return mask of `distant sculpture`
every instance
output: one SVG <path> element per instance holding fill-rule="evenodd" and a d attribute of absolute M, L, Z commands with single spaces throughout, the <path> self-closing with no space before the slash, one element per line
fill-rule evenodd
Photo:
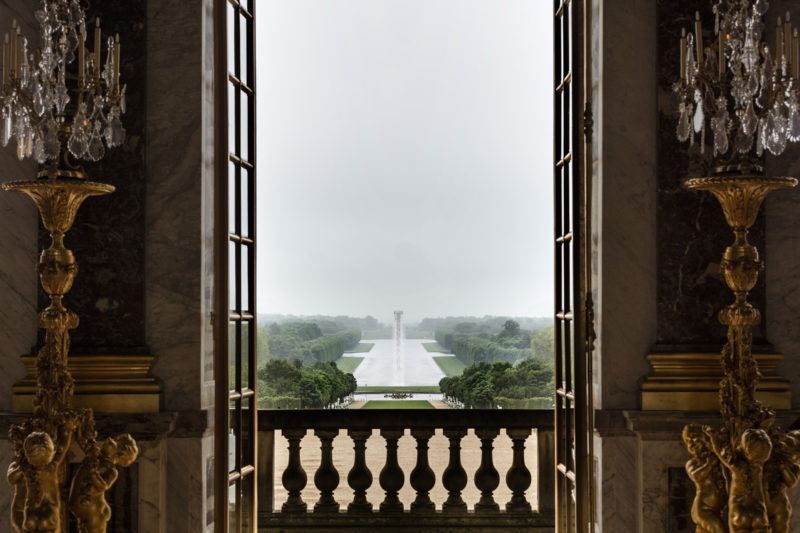
<path fill-rule="evenodd" d="M 766 489 L 766 501 L 768 514 L 773 533 L 788 533 L 792 508 L 787 491 L 796 485 L 800 479 L 800 431 L 795 430 L 776 438 L 772 455 L 765 465 L 764 470 L 764 485 Z"/>
<path fill-rule="evenodd" d="M 703 429 L 709 437 L 714 451 L 722 463 L 729 469 L 731 476 L 729 489 L 728 510 L 728 522 L 731 533 L 771 533 L 763 482 L 763 470 L 764 464 L 770 456 L 773 447 L 766 430 L 749 428 L 743 431 L 736 447 L 732 446 L 727 430 L 714 431 L 707 427 Z"/>
<path fill-rule="evenodd" d="M 725 482 L 719 461 L 713 451 L 708 437 L 700 426 L 692 424 L 683 428 L 683 439 L 692 457 L 686 464 L 686 471 L 696 487 L 696 494 L 691 513 L 692 519 L 697 526 L 696 533 L 727 533 L 721 517 L 721 513 L 726 503 Z"/>
<path fill-rule="evenodd" d="M 70 491 L 69 502 L 69 509 L 78 520 L 78 533 L 106 533 L 107 523 L 111 516 L 111 510 L 105 499 L 105 493 L 114 483 L 118 478 L 117 466 L 129 467 L 138 457 L 138 448 L 134 439 L 128 434 L 122 434 L 114 438 L 106 438 L 102 443 L 101 447 L 92 454 L 86 456 L 75 474 Z"/>
<path fill-rule="evenodd" d="M 55 445 L 49 434 L 43 431 L 32 431 L 25 439 L 23 445 L 24 459 L 15 461 L 25 480 L 25 499 L 21 533 L 59 533 L 61 527 L 60 512 L 59 470 L 71 443 L 75 422 L 68 416 L 60 426 L 61 430 Z M 17 470 L 9 467 L 9 482 L 17 481 L 19 476 Z M 19 493 L 15 491 L 15 497 L 19 497 Z"/>

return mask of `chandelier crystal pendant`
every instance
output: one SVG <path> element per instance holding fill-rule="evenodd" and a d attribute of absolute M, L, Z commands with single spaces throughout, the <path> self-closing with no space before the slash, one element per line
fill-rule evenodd
<path fill-rule="evenodd" d="M 758 161 L 766 151 L 781 156 L 789 143 L 800 141 L 800 95 L 798 89 L 800 74 L 800 41 L 797 28 L 792 28 L 791 17 L 787 12 L 785 20 L 777 19 L 776 40 L 774 48 L 763 39 L 765 31 L 764 17 L 769 7 L 767 0 L 718 0 L 713 7 L 715 41 L 705 42 L 700 13 L 696 12 L 693 32 L 684 30 L 680 42 L 680 80 L 673 86 L 679 97 L 677 137 L 679 141 L 694 144 L 699 134 L 701 153 L 706 149 L 706 135 L 710 135 L 713 154 L 720 164 L 717 170 L 721 173 L 736 171 L 745 172 L 762 170 Z"/>
<path fill-rule="evenodd" d="M 15 144 L 18 159 L 32 158 L 49 169 L 44 174 L 54 178 L 59 171 L 59 158 L 71 171 L 69 177 L 86 177 L 82 171 L 69 162 L 69 157 L 94 162 L 103 158 L 106 148 L 118 147 L 125 141 L 125 131 L 120 118 L 126 109 L 126 86 L 120 84 L 120 36 L 108 37 L 103 47 L 99 18 L 95 20 L 92 49 L 87 48 L 87 24 L 84 10 L 78 0 L 43 0 L 35 15 L 40 27 L 40 50 L 32 54 L 28 41 L 15 21 L 3 41 L 2 85 L 0 92 L 0 145 Z M 77 61 L 77 69 L 69 67 Z"/>

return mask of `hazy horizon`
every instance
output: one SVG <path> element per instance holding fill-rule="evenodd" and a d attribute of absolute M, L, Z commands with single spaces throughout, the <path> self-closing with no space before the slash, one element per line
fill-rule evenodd
<path fill-rule="evenodd" d="M 258 137 L 258 313 L 268 314 L 373 316 L 386 323 L 395 309 L 403 309 L 409 322 L 429 316 L 514 316 L 549 317 L 553 316 L 552 173 L 552 34 L 549 4 L 517 0 L 270 0 L 259 5 L 257 53 Z"/>

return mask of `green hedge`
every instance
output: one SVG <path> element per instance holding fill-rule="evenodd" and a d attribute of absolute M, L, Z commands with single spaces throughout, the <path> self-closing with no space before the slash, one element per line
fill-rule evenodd
<path fill-rule="evenodd" d="M 523 399 L 514 398 L 496 397 L 494 400 L 497 405 L 503 408 L 510 409 L 552 409 L 554 406 L 554 398 L 542 397 Z"/>

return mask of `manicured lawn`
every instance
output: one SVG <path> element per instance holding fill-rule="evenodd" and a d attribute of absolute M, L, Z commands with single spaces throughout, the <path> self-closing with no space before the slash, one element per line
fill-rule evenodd
<path fill-rule="evenodd" d="M 429 352 L 438 353 L 444 353 L 448 354 L 450 351 L 443 347 L 437 342 L 425 342 L 427 343 L 422 343 L 423 347 Z"/>
<path fill-rule="evenodd" d="M 461 375 L 466 367 L 466 366 L 461 360 L 454 356 L 440 356 L 436 357 L 433 357 L 434 360 L 444 373 L 449 377 Z"/>
<path fill-rule="evenodd" d="M 360 409 L 434 409 L 433 405 L 429 402 L 425 400 L 370 400 Z"/>
<path fill-rule="evenodd" d="M 394 392 L 410 392 L 433 393 L 439 393 L 440 391 L 438 385 L 434 386 L 358 386 L 356 393 L 366 393 L 385 392 L 389 393 Z"/>
<path fill-rule="evenodd" d="M 344 353 L 366 353 L 370 351 L 374 345 L 374 343 L 364 343 L 362 342 L 357 345 L 353 350 L 347 351 Z"/>
<path fill-rule="evenodd" d="M 343 373 L 353 373 L 360 364 L 363 361 L 364 357 L 342 357 L 335 361 L 337 366 Z"/>

